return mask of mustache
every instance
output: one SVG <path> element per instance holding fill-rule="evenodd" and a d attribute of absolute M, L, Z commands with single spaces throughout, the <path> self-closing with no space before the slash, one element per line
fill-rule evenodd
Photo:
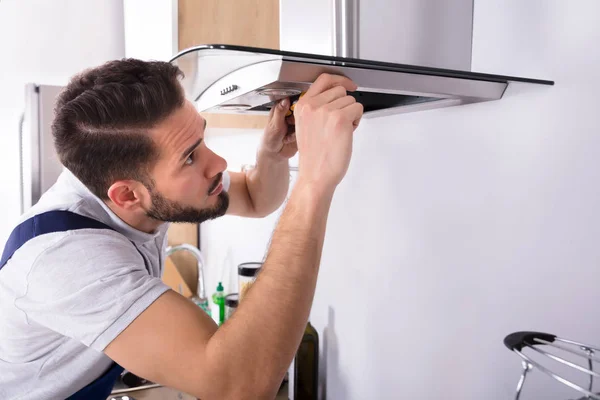
<path fill-rule="evenodd" d="M 221 182 L 223 174 L 221 171 L 216 177 L 214 182 L 210 187 L 207 193 L 208 194 L 209 194 L 214 190 L 217 188 L 217 187 Z"/>

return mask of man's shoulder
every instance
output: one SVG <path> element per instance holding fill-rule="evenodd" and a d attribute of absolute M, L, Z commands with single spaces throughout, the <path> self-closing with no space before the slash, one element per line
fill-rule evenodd
<path fill-rule="evenodd" d="M 60 255 L 60 258 L 76 259 L 84 263 L 90 257 L 101 257 L 107 259 L 122 257 L 137 258 L 139 253 L 133 243 L 122 234 L 114 230 L 106 228 L 84 228 L 46 234 L 36 237 L 27 242 L 24 246 L 29 246 L 29 251 L 36 253 L 45 258 Z"/>
<path fill-rule="evenodd" d="M 43 297 L 51 298 L 64 295 L 65 291 L 71 290 L 76 291 L 89 286 L 95 282 L 105 281 L 115 275 L 124 276 L 129 273 L 140 271 L 145 273 L 144 259 L 131 242 L 124 235 L 109 229 L 80 229 L 44 234 L 36 237 L 28 241 L 15 252 L 4 268 L 8 270 L 4 278 L 17 282 L 27 282 L 27 292 L 33 296 L 37 293 L 41 293 Z"/>
<path fill-rule="evenodd" d="M 8 262 L 5 268 L 10 268 L 12 264 L 24 273 L 39 274 L 50 276 L 61 271 L 77 271 L 84 274 L 101 267 L 106 270 L 110 269 L 110 265 L 143 265 L 143 259 L 133 244 L 120 233 L 107 229 L 81 229 L 50 233 L 38 236 L 28 241 L 19 248 Z"/>
<path fill-rule="evenodd" d="M 22 270 L 20 274 L 25 274 L 29 287 L 29 291 L 42 293 L 49 298 L 64 294 L 65 290 L 79 290 L 89 286 L 96 282 L 108 280 L 114 275 L 124 276 L 135 271 L 145 272 L 144 260 L 133 244 L 122 235 L 117 232 L 106 229 L 82 229 L 63 232 L 58 232 L 39 236 L 29 241 L 17 252 L 9 262 L 7 266 Z"/>

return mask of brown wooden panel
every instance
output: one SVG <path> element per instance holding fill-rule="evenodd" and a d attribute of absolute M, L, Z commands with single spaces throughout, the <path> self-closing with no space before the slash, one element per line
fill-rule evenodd
<path fill-rule="evenodd" d="M 264 129 L 268 121 L 268 116 L 259 116 L 253 115 L 253 116 L 237 114 L 226 114 L 204 113 L 200 113 L 207 121 L 207 126 L 214 128 L 233 128 L 256 129 Z"/>
<path fill-rule="evenodd" d="M 196 259 L 187 251 L 180 251 L 171 255 L 170 258 L 177 267 L 178 270 L 188 287 L 195 293 L 197 293 L 197 284 L 198 276 Z M 184 223 L 172 223 L 169 228 L 168 233 L 168 245 L 173 246 L 185 243 L 198 247 L 198 224 Z"/>
<path fill-rule="evenodd" d="M 187 283 L 180 273 L 178 269 L 175 265 L 171 258 L 166 258 L 165 263 L 164 270 L 162 278 L 163 282 L 169 286 L 170 288 L 188 298 L 192 297 L 193 293 L 189 287 Z"/>
<path fill-rule="evenodd" d="M 279 0 L 178 0 L 178 9 L 179 49 L 182 50 L 199 44 L 228 44 L 279 49 Z"/>

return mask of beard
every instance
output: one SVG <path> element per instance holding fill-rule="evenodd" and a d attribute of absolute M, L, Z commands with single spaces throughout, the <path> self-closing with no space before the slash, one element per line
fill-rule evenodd
<path fill-rule="evenodd" d="M 205 208 L 195 208 L 191 206 L 187 206 L 168 199 L 152 187 L 147 187 L 151 196 L 152 203 L 151 208 L 145 213 L 149 217 L 164 222 L 187 223 L 201 223 L 224 215 L 228 209 L 229 203 L 229 196 L 227 192 L 223 191 L 217 196 L 217 203 L 213 206 Z M 220 179 L 216 179 L 216 184 L 218 185 Z"/>

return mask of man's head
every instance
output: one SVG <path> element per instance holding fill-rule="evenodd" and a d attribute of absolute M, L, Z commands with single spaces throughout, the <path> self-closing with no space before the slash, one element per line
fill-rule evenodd
<path fill-rule="evenodd" d="M 109 62 L 75 76 L 59 97 L 52 128 L 57 152 L 62 163 L 97 196 L 133 220 L 145 217 L 160 221 L 185 222 L 201 222 L 224 214 L 228 206 L 228 197 L 219 184 L 227 162 L 207 148 L 203 142 L 206 123 L 190 102 L 186 101 L 179 80 L 183 73 L 175 66 L 166 62 L 147 62 L 131 59 Z"/>

